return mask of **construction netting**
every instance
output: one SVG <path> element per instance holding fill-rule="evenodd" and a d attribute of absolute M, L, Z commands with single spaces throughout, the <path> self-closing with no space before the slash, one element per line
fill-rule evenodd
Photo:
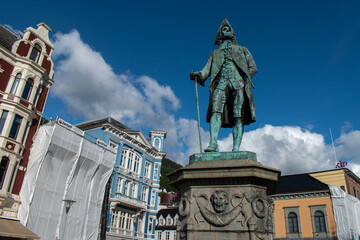
<path fill-rule="evenodd" d="M 338 187 L 329 186 L 331 193 L 335 219 L 337 228 L 338 239 L 343 240 L 360 240 L 360 200 L 346 193 Z"/>
<path fill-rule="evenodd" d="M 99 230 L 101 210 L 106 184 L 113 170 L 116 154 L 85 139 L 82 131 L 72 126 L 62 126 L 55 122 L 43 126 L 39 129 L 34 139 L 34 143 L 31 149 L 27 170 L 20 194 L 22 203 L 18 214 L 20 222 L 43 239 L 97 239 Z"/>

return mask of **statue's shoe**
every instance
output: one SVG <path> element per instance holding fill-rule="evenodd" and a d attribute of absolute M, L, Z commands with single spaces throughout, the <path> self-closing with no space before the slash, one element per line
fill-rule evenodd
<path fill-rule="evenodd" d="M 208 152 L 218 152 L 218 150 L 219 152 L 217 143 L 210 143 L 210 145 L 203 151 Z"/>

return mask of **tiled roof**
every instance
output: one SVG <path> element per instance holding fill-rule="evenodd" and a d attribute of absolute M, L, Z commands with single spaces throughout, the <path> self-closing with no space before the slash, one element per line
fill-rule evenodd
<path fill-rule="evenodd" d="M 175 208 L 167 208 L 159 210 L 157 214 L 157 218 L 159 218 L 162 214 L 163 218 L 167 219 L 166 218 L 170 213 L 170 217 L 174 218 L 176 215 L 177 213 L 178 215 L 178 209 L 177 207 Z"/>
<path fill-rule="evenodd" d="M 281 176 L 279 180 L 279 184 L 276 192 L 277 194 L 286 193 L 307 192 L 322 190 L 326 190 L 328 189 L 328 185 L 312 177 L 308 174 L 299 174 L 295 175 Z"/>
<path fill-rule="evenodd" d="M 17 39 L 18 41 L 18 37 L 13 33 L 5 27 L 4 26 L 0 24 L 0 45 L 1 45 L 10 51 L 11 51 L 12 46 Z"/>

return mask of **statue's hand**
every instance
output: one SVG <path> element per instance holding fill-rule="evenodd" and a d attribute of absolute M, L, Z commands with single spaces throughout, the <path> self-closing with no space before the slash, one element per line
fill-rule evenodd
<path fill-rule="evenodd" d="M 205 86 L 204 81 L 201 80 L 201 72 L 199 71 L 192 71 L 190 74 L 190 80 L 196 80 L 200 85 Z"/>

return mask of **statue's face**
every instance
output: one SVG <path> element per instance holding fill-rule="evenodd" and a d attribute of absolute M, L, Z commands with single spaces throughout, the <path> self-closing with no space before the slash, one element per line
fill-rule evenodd
<path fill-rule="evenodd" d="M 228 199 L 227 194 L 223 191 L 215 191 L 211 197 L 211 201 L 215 211 L 218 212 L 223 212 L 225 210 L 228 203 Z"/>
<path fill-rule="evenodd" d="M 233 34 L 232 33 L 232 32 L 229 26 L 225 26 L 221 29 L 222 37 L 225 39 L 231 39 Z"/>

